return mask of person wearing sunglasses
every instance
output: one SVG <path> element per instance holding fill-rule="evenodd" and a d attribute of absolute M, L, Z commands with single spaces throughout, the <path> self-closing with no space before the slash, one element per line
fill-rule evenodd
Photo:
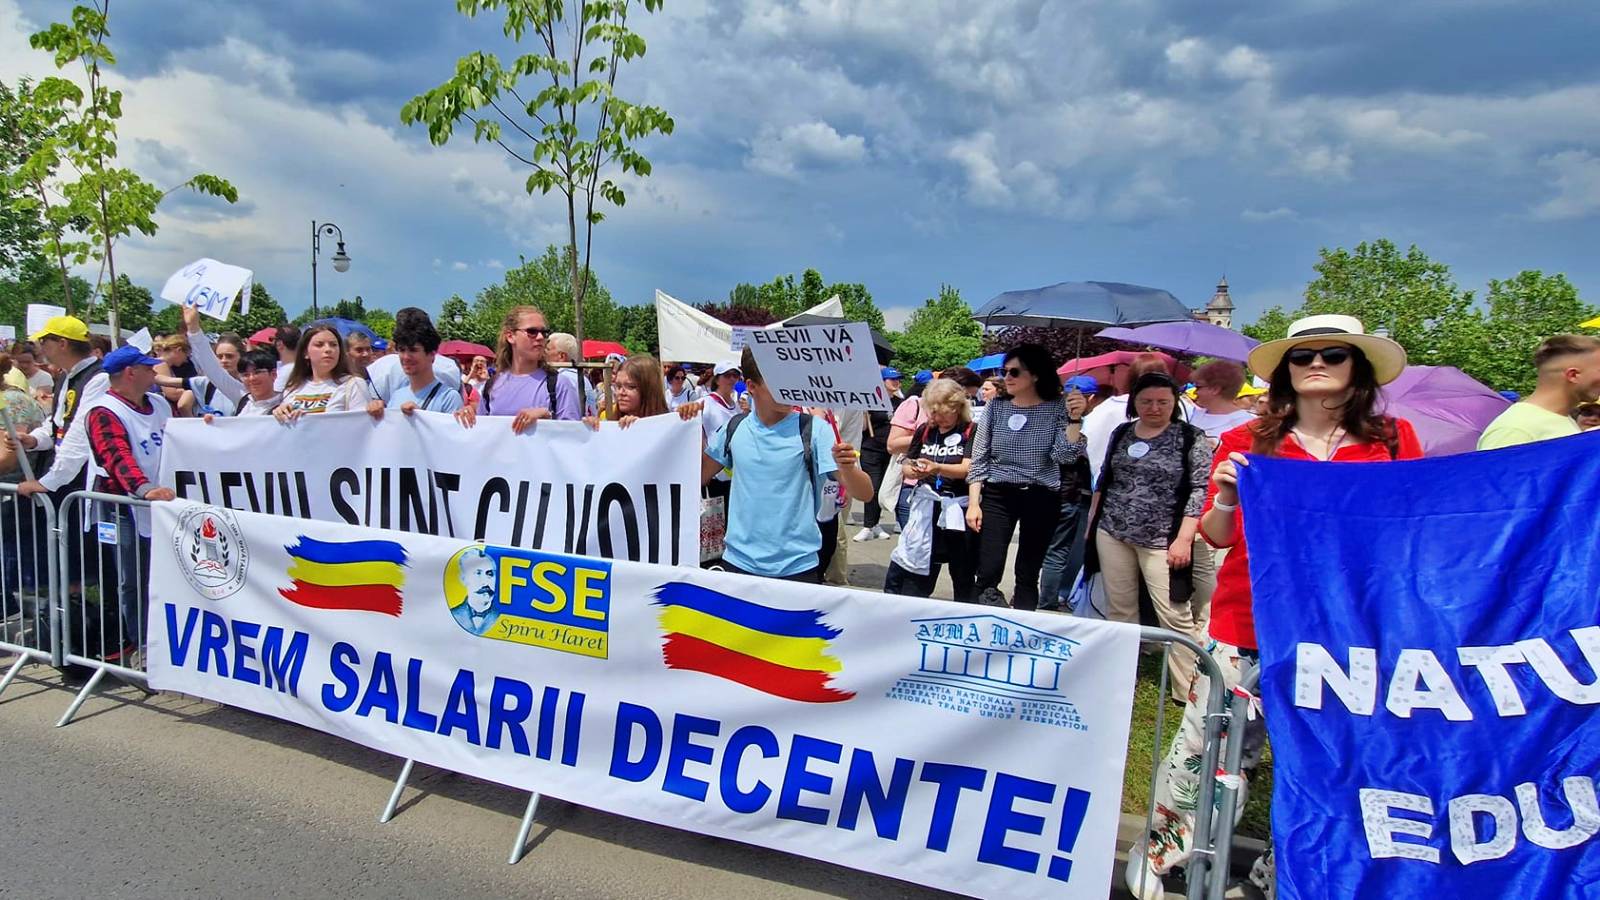
<path fill-rule="evenodd" d="M 1084 571 L 1099 574 L 1106 593 L 1108 620 L 1139 624 L 1141 587 L 1147 592 L 1161 626 L 1199 640 L 1215 579 L 1208 548 L 1196 538 L 1212 456 L 1204 431 L 1183 420 L 1179 387 L 1167 373 L 1158 371 L 1140 375 L 1130 390 L 1124 423 L 1111 435 L 1094 492 Z M 1169 688 L 1175 701 L 1184 702 L 1197 663 L 1193 651 L 1176 645 L 1167 658 L 1171 676 Z"/>
<path fill-rule="evenodd" d="M 692 378 L 687 368 L 682 366 L 674 366 L 666 377 L 666 402 L 670 410 L 675 410 L 684 405 L 702 399 L 700 392 L 696 385 L 696 379 Z"/>
<path fill-rule="evenodd" d="M 546 342 L 552 332 L 542 311 L 535 306 L 516 306 L 509 309 L 502 322 L 493 373 L 483 387 L 476 406 L 463 406 L 455 415 L 464 427 L 473 427 L 479 415 L 510 417 L 512 433 L 521 434 L 542 419 L 577 421 L 583 418 L 576 389 L 572 383 L 560 380 L 545 358 Z"/>
<path fill-rule="evenodd" d="M 1014 533 L 1020 532 L 1011 607 L 1032 610 L 1038 607 L 1041 568 L 1060 516 L 1059 488 L 1061 467 L 1074 464 L 1085 452 L 1081 429 L 1087 401 L 1079 391 L 1063 399 L 1061 382 L 1047 348 L 1036 344 L 1022 344 L 1007 352 L 1002 366 L 1007 396 L 986 405 L 983 420 L 976 429 L 968 482 L 969 489 L 968 526 L 978 534 L 978 563 L 975 587 L 980 604 L 1006 605 L 1005 598 L 998 588 Z"/>
<path fill-rule="evenodd" d="M 1420 458 L 1423 450 L 1413 426 L 1405 420 L 1380 414 L 1379 388 L 1397 378 L 1407 365 L 1405 349 L 1388 338 L 1367 334 L 1358 318 L 1341 315 L 1316 315 L 1293 322 L 1285 339 L 1260 344 L 1249 356 L 1250 372 L 1269 383 L 1265 413 L 1260 418 L 1224 433 L 1214 457 L 1207 496 L 1200 521 L 1200 533 L 1211 546 L 1230 549 L 1219 570 L 1210 613 L 1208 652 L 1218 665 L 1228 690 L 1236 686 L 1246 667 L 1258 661 L 1248 556 L 1238 489 L 1240 474 L 1248 465 L 1246 453 L 1321 462 L 1385 462 Z M 1197 792 L 1209 685 L 1205 675 L 1197 673 L 1189 690 L 1183 720 L 1158 774 L 1154 803 L 1157 814 L 1143 852 L 1133 849 L 1124 878 L 1135 898 L 1161 897 L 1161 876 L 1186 862 L 1193 839 L 1193 798 Z M 1257 716 L 1242 735 L 1246 773 L 1258 763 L 1265 739 L 1264 722 Z M 1252 869 L 1250 881 L 1271 896 L 1271 860 L 1263 857 Z M 1250 515 L 1275 515 L 1275 510 L 1251 508 Z M 1245 799 L 1242 791 L 1236 811 L 1243 812 Z"/>

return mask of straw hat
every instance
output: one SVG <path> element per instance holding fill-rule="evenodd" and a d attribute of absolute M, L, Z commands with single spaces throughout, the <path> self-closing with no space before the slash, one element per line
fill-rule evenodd
<path fill-rule="evenodd" d="M 1379 385 L 1387 384 L 1399 376 L 1406 366 L 1406 352 L 1398 343 L 1386 337 L 1367 334 L 1360 320 L 1348 315 L 1326 314 L 1306 317 L 1291 323 L 1287 338 L 1262 343 L 1251 351 L 1248 362 L 1251 372 L 1259 378 L 1270 379 L 1283 357 L 1289 350 L 1302 345 L 1329 342 L 1343 343 L 1360 349 L 1373 366 Z"/>

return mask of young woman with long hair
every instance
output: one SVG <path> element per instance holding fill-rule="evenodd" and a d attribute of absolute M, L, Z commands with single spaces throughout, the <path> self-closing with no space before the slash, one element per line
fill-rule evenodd
<path fill-rule="evenodd" d="M 480 415 L 511 417 L 511 430 L 518 435 L 542 419 L 580 420 L 581 411 L 574 383 L 560 379 L 545 360 L 546 342 L 552 332 L 542 311 L 535 306 L 516 306 L 508 310 L 501 324 L 493 373 L 482 388 L 476 406 L 463 406 L 455 415 L 465 427 L 472 427 Z"/>
<path fill-rule="evenodd" d="M 599 421 L 617 421 L 624 429 L 640 418 L 663 414 L 670 411 L 665 387 L 659 376 L 660 365 L 653 357 L 641 355 L 629 358 L 617 368 L 612 380 L 612 404 L 594 416 L 583 419 L 593 427 L 597 427 Z M 692 404 L 692 409 L 683 417 L 687 419 L 700 410 L 699 404 Z M 678 408 L 683 409 L 691 404 L 685 404 Z"/>
<path fill-rule="evenodd" d="M 294 361 L 285 382 L 281 402 L 272 414 L 281 422 L 286 423 L 308 414 L 365 410 L 370 397 L 366 380 L 351 374 L 341 338 L 336 328 L 329 323 L 314 323 L 301 332 Z"/>
<path fill-rule="evenodd" d="M 1236 686 L 1246 667 L 1258 661 L 1248 557 L 1238 490 L 1239 473 L 1248 466 L 1247 453 L 1323 462 L 1380 462 L 1421 458 L 1423 448 L 1409 422 L 1380 413 L 1379 388 L 1395 379 L 1405 369 L 1406 352 L 1391 339 L 1366 334 L 1360 320 L 1343 315 L 1318 315 L 1292 323 L 1287 338 L 1258 345 L 1249 358 L 1251 372 L 1270 382 L 1263 416 L 1224 433 L 1214 457 L 1210 487 L 1200 521 L 1201 535 L 1214 547 L 1227 549 L 1211 602 L 1209 655 L 1217 662 L 1228 690 Z M 1198 786 L 1208 682 L 1204 674 L 1195 675 L 1182 722 L 1159 773 L 1155 799 L 1156 816 L 1143 853 L 1132 851 L 1125 878 L 1136 898 L 1162 897 L 1161 876 L 1186 861 L 1192 842 L 1194 799 Z M 1258 717 L 1230 739 L 1243 739 L 1246 771 L 1255 766 L 1265 739 L 1264 725 Z M 1270 897 L 1275 890 L 1270 853 L 1251 872 L 1251 881 Z M 1273 516 L 1272 509 L 1250 509 L 1250 515 Z"/>

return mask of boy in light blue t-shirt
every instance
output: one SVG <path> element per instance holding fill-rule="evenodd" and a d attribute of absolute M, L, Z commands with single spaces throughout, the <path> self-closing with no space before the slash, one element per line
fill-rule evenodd
<path fill-rule="evenodd" d="M 726 422 L 707 443 L 701 478 L 707 483 L 726 466 L 732 469 L 724 560 L 724 568 L 744 574 L 815 583 L 820 582 L 821 531 L 817 521 L 820 482 L 834 472 L 851 497 L 862 500 L 873 494 L 870 478 L 858 467 L 856 450 L 849 444 L 828 442 L 833 433 L 829 424 L 777 402 L 764 382 L 749 349 L 744 350 L 741 367 L 752 402 L 752 412 Z M 810 418 L 810 447 L 801 448 L 802 417 Z"/>
<path fill-rule="evenodd" d="M 381 417 L 384 408 L 398 408 L 408 416 L 417 409 L 450 414 L 464 406 L 461 391 L 444 384 L 433 371 L 436 355 L 441 339 L 428 317 L 419 310 L 406 310 L 410 315 L 398 317 L 391 345 L 398 355 L 400 367 L 406 379 L 404 384 L 394 386 L 387 400 L 373 399 L 367 410 L 375 417 Z"/>

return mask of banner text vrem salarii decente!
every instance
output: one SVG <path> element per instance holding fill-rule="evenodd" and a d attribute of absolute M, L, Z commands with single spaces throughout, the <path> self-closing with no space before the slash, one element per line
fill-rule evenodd
<path fill-rule="evenodd" d="M 426 670 L 427 661 L 337 641 L 323 651 L 307 632 L 228 618 L 216 612 L 166 603 L 162 615 L 170 665 L 318 703 L 331 713 L 377 720 L 488 749 L 578 768 L 588 720 L 611 723 L 597 739 L 606 747 L 605 775 L 619 781 L 651 785 L 665 793 L 721 807 L 739 815 L 760 816 L 852 831 L 868 829 L 886 841 L 915 840 L 932 852 L 949 853 L 955 819 L 977 804 L 984 817 L 975 861 L 1070 882 L 1074 849 L 1092 796 L 1090 791 L 969 765 L 904 758 L 801 733 L 788 734 L 759 723 L 732 723 L 625 701 L 595 717 L 586 692 L 530 684 L 514 677 L 459 668 L 442 679 Z M 307 657 L 314 652 L 327 654 L 329 681 L 319 685 L 300 684 Z M 781 760 L 780 777 L 762 777 L 751 762 Z M 424 684 L 450 684 L 444 698 L 426 699 Z M 907 819 L 909 809 L 927 810 L 924 817 Z"/>

